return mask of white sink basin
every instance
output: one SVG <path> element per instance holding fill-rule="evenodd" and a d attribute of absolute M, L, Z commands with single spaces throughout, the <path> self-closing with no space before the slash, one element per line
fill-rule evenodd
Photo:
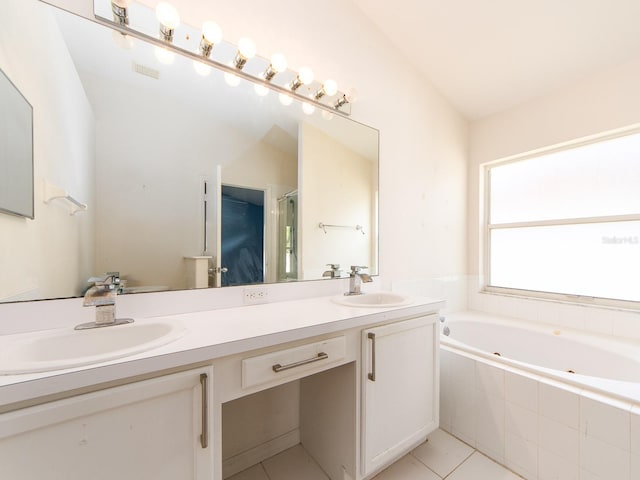
<path fill-rule="evenodd" d="M 334 302 L 342 305 L 355 307 L 384 308 L 396 307 L 410 304 L 412 299 L 408 296 L 391 292 L 372 292 L 359 295 L 345 296 L 347 295 L 338 296 L 331 298 Z"/>
<path fill-rule="evenodd" d="M 184 327 L 177 323 L 162 322 L 136 323 L 87 330 L 61 329 L 0 337 L 0 375 L 6 375 L 41 372 L 75 367 L 97 363 L 132 355 L 155 348 L 176 340 L 184 334 Z"/>

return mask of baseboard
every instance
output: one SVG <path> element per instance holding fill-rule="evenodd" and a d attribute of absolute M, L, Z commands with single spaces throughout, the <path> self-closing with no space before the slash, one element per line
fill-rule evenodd
<path fill-rule="evenodd" d="M 222 468 L 223 480 L 277 454 L 300 443 L 300 429 L 295 429 L 271 440 L 227 459 L 223 459 Z"/>

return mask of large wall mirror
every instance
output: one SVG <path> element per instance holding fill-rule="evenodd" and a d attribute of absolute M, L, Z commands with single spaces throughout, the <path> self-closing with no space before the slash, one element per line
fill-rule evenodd
<path fill-rule="evenodd" d="M 228 86 L 223 72 L 192 64 L 194 60 L 174 54 L 164 55 L 153 46 L 35 0 L 9 0 L 3 11 L 8 27 L 1 32 L 0 67 L 9 74 L 33 105 L 35 220 L 0 214 L 1 244 L 0 302 L 82 296 L 88 278 L 105 272 L 119 272 L 124 293 L 325 279 L 329 264 L 341 264 L 341 276 L 348 276 L 348 265 L 367 265 L 373 275 L 378 273 L 378 131 L 340 115 L 304 114 L 299 103 L 283 106 L 274 91 L 264 96 L 256 94 L 253 83 L 241 79 L 236 87 Z"/>

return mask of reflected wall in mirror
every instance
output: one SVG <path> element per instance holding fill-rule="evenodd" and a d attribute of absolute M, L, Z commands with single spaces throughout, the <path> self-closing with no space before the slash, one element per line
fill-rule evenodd
<path fill-rule="evenodd" d="M 229 88 L 222 72 L 212 69 L 205 77 L 197 73 L 192 60 L 175 54 L 170 66 L 160 62 L 154 47 L 34 0 L 8 0 L 5 10 L 9 27 L 0 32 L 0 68 L 8 72 L 34 107 L 34 134 L 35 220 L 0 215 L 1 243 L 0 302 L 77 296 L 83 294 L 88 277 L 105 272 L 119 271 L 125 293 L 258 283 L 321 279 L 329 263 L 342 263 L 345 276 L 350 264 L 368 265 L 372 274 L 377 274 L 378 131 L 335 114 L 329 121 L 319 112 L 304 116 L 298 102 L 283 107 L 274 92 L 258 97 L 249 81 Z M 65 202 L 44 203 L 44 183 L 56 186 L 89 207 L 73 216 Z M 321 229 L 319 223 L 363 227 L 359 230 L 349 228 Z"/>

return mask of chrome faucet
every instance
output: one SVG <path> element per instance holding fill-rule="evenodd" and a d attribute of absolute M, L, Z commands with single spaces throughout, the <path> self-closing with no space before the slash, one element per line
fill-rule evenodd
<path fill-rule="evenodd" d="M 362 294 L 361 290 L 361 286 L 362 282 L 369 283 L 373 281 L 373 280 L 369 274 L 363 273 L 360 270 L 369 268 L 365 266 L 351 266 L 349 291 L 343 295 L 347 296 L 358 295 Z"/>
<path fill-rule="evenodd" d="M 330 267 L 330 270 L 325 271 L 322 276 L 325 277 L 333 278 L 337 278 L 341 277 L 341 275 L 340 264 L 325 264 Z"/>
<path fill-rule="evenodd" d="M 118 272 L 109 272 L 103 277 L 93 277 L 89 278 L 88 282 L 93 284 L 85 293 L 83 306 L 96 306 L 96 321 L 85 323 L 76 326 L 75 329 L 80 330 L 132 323 L 134 320 L 129 318 L 117 319 L 115 311 L 116 309 L 116 300 L 120 285 L 120 280 Z"/>

